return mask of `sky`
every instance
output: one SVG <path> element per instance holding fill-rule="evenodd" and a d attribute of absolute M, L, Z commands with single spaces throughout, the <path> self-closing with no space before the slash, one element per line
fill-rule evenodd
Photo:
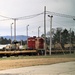
<path fill-rule="evenodd" d="M 12 18 L 16 18 L 20 17 L 33 15 L 35 14 L 42 13 L 44 10 L 44 6 L 46 6 L 46 11 L 48 11 L 58 13 L 69 15 L 75 16 L 75 0 L 0 0 L 0 16 L 1 14 L 0 18 L 0 36 L 12 35 L 11 34 L 11 28 L 10 28 L 12 23 L 14 23 L 14 21 L 12 20 L 3 20 L 8 18 L 5 18 L 1 17 L 2 16 L 4 16 Z M 27 35 L 27 31 L 26 29 L 27 25 L 29 25 L 28 28 L 28 35 L 31 36 L 38 36 L 38 28 L 40 25 L 39 31 L 40 29 L 40 35 L 44 33 L 44 18 L 43 14 L 42 14 L 38 16 L 33 18 L 27 19 L 20 19 L 16 21 L 16 35 Z M 65 28 L 69 29 L 72 28 L 72 30 L 75 30 L 75 21 L 71 18 L 67 18 L 53 15 L 52 22 L 52 27 L 55 28 L 60 27 L 64 29 Z M 49 14 L 46 15 L 46 31 L 47 33 L 50 29 L 50 19 L 47 15 L 51 15 Z M 12 29 L 13 33 L 12 33 L 14 36 L 14 25 L 12 25 Z"/>

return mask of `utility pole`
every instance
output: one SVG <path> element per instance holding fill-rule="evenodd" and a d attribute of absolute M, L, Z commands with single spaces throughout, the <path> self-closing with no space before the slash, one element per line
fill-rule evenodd
<path fill-rule="evenodd" d="M 38 28 L 38 36 L 39 38 L 39 33 L 40 29 L 39 31 L 40 25 Z"/>
<path fill-rule="evenodd" d="M 60 45 L 61 43 L 61 30 L 60 32 Z"/>
<path fill-rule="evenodd" d="M 62 37 L 61 33 L 62 29 L 60 29 L 60 45 L 61 43 L 61 35 Z"/>
<path fill-rule="evenodd" d="M 12 43 L 12 26 L 13 22 L 11 25 L 11 45 Z"/>
<path fill-rule="evenodd" d="M 71 27 L 70 29 L 70 55 L 71 53 Z"/>
<path fill-rule="evenodd" d="M 16 41 L 16 19 L 14 19 L 14 41 Z"/>
<path fill-rule="evenodd" d="M 72 19 L 75 21 L 75 18 Z M 74 52 L 75 54 L 75 49 Z"/>
<path fill-rule="evenodd" d="M 46 6 L 44 6 L 44 45 L 45 55 L 46 57 Z"/>
<path fill-rule="evenodd" d="M 28 24 L 26 28 L 27 30 L 27 50 L 28 48 L 28 26 L 29 26 Z"/>
<path fill-rule="evenodd" d="M 50 49 L 49 53 L 51 56 L 51 52 L 52 44 L 52 20 L 53 16 L 48 15 L 49 18 L 50 16 Z"/>

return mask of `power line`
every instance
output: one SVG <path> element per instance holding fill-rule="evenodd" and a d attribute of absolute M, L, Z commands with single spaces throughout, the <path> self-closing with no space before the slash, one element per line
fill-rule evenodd
<path fill-rule="evenodd" d="M 13 20 L 16 19 L 17 20 L 21 20 L 30 19 L 38 16 L 44 14 L 42 13 L 44 12 L 32 15 L 20 17 L 16 18 L 12 18 L 0 15 L 1 17 L 6 18 L 8 19 L 4 19 L 0 20 L 0 21 L 11 20 L 9 19 Z"/>
<path fill-rule="evenodd" d="M 11 19 L 12 19 L 12 18 L 1 15 L 0 16 L 1 17 Z"/>
<path fill-rule="evenodd" d="M 32 15 L 20 17 L 16 18 L 18 20 L 30 19 L 38 16 L 43 14 L 43 12 L 41 13 Z"/>
<path fill-rule="evenodd" d="M 75 19 L 75 16 L 64 14 L 53 12 L 47 11 L 47 14 L 56 15 L 57 16 L 69 18 Z"/>
<path fill-rule="evenodd" d="M 8 19 L 4 19 L 0 20 L 0 21 L 11 20 L 9 19 L 13 20 L 16 19 L 17 20 L 21 20 L 30 19 L 38 16 L 44 14 L 44 12 L 40 13 L 27 16 L 20 17 L 14 18 L 7 17 L 2 15 L 0 15 L 0 17 L 6 18 Z M 65 14 L 59 13 L 48 11 L 46 11 L 46 14 L 49 14 L 62 17 L 70 18 L 75 19 L 75 16 Z"/>
<path fill-rule="evenodd" d="M 3 19 L 1 20 L 0 21 L 6 21 L 11 19 Z"/>

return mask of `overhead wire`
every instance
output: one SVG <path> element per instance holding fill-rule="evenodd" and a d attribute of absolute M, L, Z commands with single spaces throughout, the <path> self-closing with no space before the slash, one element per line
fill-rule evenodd
<path fill-rule="evenodd" d="M 1 20 L 0 21 L 6 21 L 11 19 L 3 19 Z"/>
<path fill-rule="evenodd" d="M 7 19 L 0 20 L 0 21 L 4 21 L 8 19 L 8 20 L 12 19 L 11 20 L 17 19 L 15 20 L 21 20 L 30 19 L 38 16 L 44 14 L 44 12 L 40 13 L 27 16 L 20 17 L 14 18 L 7 17 L 2 15 L 0 15 L 0 17 L 7 18 Z M 48 11 L 46 11 L 46 14 L 56 15 L 57 16 L 69 18 L 75 19 L 75 16 L 64 14 L 54 12 Z"/>
<path fill-rule="evenodd" d="M 43 14 L 43 12 L 41 13 L 32 15 L 20 17 L 17 18 L 17 20 L 29 19 L 36 17 Z"/>
<path fill-rule="evenodd" d="M 14 18 L 12 18 L 0 15 L 0 17 L 6 18 L 8 19 L 4 19 L 0 20 L 0 21 L 11 20 L 9 19 L 13 20 L 16 19 L 17 20 L 21 20 L 30 19 L 38 16 L 44 14 L 42 13 L 44 12 L 32 15 L 20 17 Z"/>
<path fill-rule="evenodd" d="M 12 18 L 1 15 L 0 16 L 1 17 L 11 19 L 12 19 Z"/>
<path fill-rule="evenodd" d="M 56 15 L 57 16 L 69 18 L 75 19 L 75 16 L 65 14 L 59 13 L 48 11 L 47 10 L 47 14 Z"/>

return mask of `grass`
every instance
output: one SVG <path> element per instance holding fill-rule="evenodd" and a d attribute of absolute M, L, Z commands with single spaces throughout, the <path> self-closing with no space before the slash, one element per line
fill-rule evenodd
<path fill-rule="evenodd" d="M 60 54 L 56 55 L 49 55 L 43 56 L 45 55 L 41 56 L 13 56 L 0 58 L 0 60 L 8 60 L 11 59 L 9 60 L 16 59 L 31 59 L 44 58 L 75 58 L 75 54 L 63 54 L 59 55 Z"/>
<path fill-rule="evenodd" d="M 20 56 L 16 57 L 12 56 L 10 57 L 6 57 L 0 58 L 0 70 L 8 69 L 13 68 L 25 67 L 29 66 L 42 65 L 47 65 L 59 63 L 73 61 L 75 61 L 75 54 L 67 54 L 63 55 L 58 55 L 44 56 Z"/>

